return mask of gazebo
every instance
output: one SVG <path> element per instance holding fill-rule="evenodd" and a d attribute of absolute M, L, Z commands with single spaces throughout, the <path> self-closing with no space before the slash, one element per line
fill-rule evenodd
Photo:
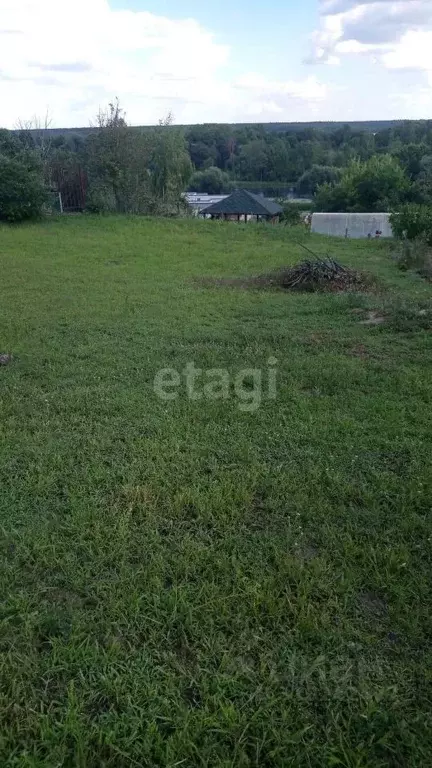
<path fill-rule="evenodd" d="M 274 223 L 278 221 L 283 211 L 280 205 L 260 195 L 256 195 L 244 189 L 239 189 L 224 199 L 217 202 L 201 210 L 200 215 L 214 219 L 221 219 L 231 221 L 270 221 Z"/>

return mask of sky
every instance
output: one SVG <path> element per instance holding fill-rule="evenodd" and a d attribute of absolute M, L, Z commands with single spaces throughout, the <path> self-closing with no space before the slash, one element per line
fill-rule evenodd
<path fill-rule="evenodd" d="M 0 126 L 11 128 L 36 116 L 43 120 L 47 113 L 53 127 L 89 126 L 100 109 L 118 96 L 130 124 L 150 125 L 172 112 L 177 124 L 212 122 L 290 122 L 297 121 L 432 118 L 432 0 L 221 0 L 66 0 L 0 0 Z"/>

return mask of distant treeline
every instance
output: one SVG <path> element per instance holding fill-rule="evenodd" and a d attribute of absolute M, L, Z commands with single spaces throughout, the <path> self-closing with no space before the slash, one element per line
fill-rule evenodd
<path fill-rule="evenodd" d="M 255 128 L 258 126 L 268 132 L 280 133 L 289 132 L 297 132 L 306 129 L 315 129 L 321 131 L 330 132 L 348 126 L 354 131 L 376 132 L 396 127 L 405 123 L 415 121 L 389 120 L 387 121 L 353 121 L 349 122 L 341 121 L 283 122 L 265 123 L 261 124 L 253 123 L 222 124 L 218 123 L 209 123 L 204 125 L 214 127 L 229 127 L 234 130 L 239 130 L 247 128 Z M 91 126 L 86 127 L 58 128 L 50 128 L 48 129 L 52 135 L 75 133 L 83 135 L 87 135 L 91 132 L 98 129 Z M 183 125 L 177 126 L 186 131 L 202 126 L 202 124 L 196 125 Z M 154 126 L 136 126 L 137 130 L 149 130 Z"/>
<path fill-rule="evenodd" d="M 319 183 L 337 181 L 338 174 L 354 160 L 367 161 L 375 155 L 389 154 L 397 158 L 408 175 L 418 175 L 422 158 L 432 155 L 432 121 L 373 121 L 346 123 L 284 123 L 223 125 L 225 124 L 209 124 L 178 127 L 171 126 L 168 130 L 183 130 L 194 173 L 189 188 L 214 193 L 231 189 L 232 181 L 255 182 L 261 184 L 275 182 L 297 187 L 297 193 L 303 195 L 314 194 Z M 75 152 L 82 152 L 89 138 L 96 129 L 92 128 L 52 129 L 48 131 L 54 145 Z M 159 129 L 143 127 L 129 130 L 145 134 Z"/>
<path fill-rule="evenodd" d="M 123 112 L 117 102 L 99 116 L 95 128 L 21 130 L 13 135 L 25 152 L 22 159 L 38 157 L 42 165 L 47 186 L 59 193 L 64 209 L 175 214 L 181 201 L 181 191 L 186 189 L 214 194 L 226 192 L 241 186 L 276 197 L 287 197 L 291 192 L 300 197 L 313 197 L 316 210 L 333 211 L 359 211 L 392 210 L 403 204 L 432 205 L 432 121 L 372 121 L 361 123 L 295 123 L 173 126 L 171 116 L 156 127 L 129 127 L 125 121 Z M 5 135 L 4 143 L 11 155 L 10 140 Z"/>

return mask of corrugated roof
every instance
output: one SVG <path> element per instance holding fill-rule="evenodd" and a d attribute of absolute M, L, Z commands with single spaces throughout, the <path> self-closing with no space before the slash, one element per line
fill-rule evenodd
<path fill-rule="evenodd" d="M 244 189 L 235 190 L 235 191 L 225 199 L 218 202 L 205 208 L 205 214 L 223 214 L 238 215 L 240 214 L 273 216 L 282 213 L 282 208 L 276 203 L 262 196 L 254 194 Z"/>

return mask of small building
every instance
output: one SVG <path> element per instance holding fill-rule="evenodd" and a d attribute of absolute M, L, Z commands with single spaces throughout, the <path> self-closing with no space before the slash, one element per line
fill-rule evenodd
<path fill-rule="evenodd" d="M 220 219 L 231 221 L 266 221 L 277 222 L 283 211 L 280 205 L 260 195 L 256 195 L 244 189 L 240 189 L 235 191 L 227 197 L 201 210 L 200 214 L 207 218 Z"/>
<path fill-rule="evenodd" d="M 315 233 L 355 239 L 367 238 L 372 239 L 383 237 L 387 238 L 391 238 L 393 234 L 390 222 L 390 213 L 378 212 L 376 213 L 314 213 L 312 217 L 311 231 Z"/>

